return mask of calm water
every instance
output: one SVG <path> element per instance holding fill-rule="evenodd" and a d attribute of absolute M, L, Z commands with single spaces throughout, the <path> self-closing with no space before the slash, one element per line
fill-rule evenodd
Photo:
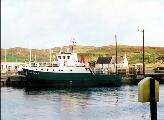
<path fill-rule="evenodd" d="M 137 86 L 121 86 L 123 87 L 101 88 L 77 89 L 70 89 L 58 90 L 54 89 L 48 90 L 39 90 L 31 91 L 28 93 L 23 89 L 6 88 L 6 87 L 1 88 L 1 119 L 4 120 L 149 120 L 150 113 L 149 110 L 149 103 L 144 103 L 144 104 L 137 102 L 138 97 L 137 94 L 137 90 L 138 90 Z M 158 102 L 158 120 L 164 120 L 164 85 L 160 85 L 160 102 Z"/>

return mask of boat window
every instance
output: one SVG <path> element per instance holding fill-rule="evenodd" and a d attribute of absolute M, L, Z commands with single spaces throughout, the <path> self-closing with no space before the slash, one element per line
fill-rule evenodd
<path fill-rule="evenodd" d="M 70 71 L 72 71 L 71 69 Z"/>
<path fill-rule="evenodd" d="M 67 59 L 70 59 L 70 56 L 67 56 Z"/>
<path fill-rule="evenodd" d="M 65 59 L 65 56 L 63 56 L 63 59 Z"/>
<path fill-rule="evenodd" d="M 54 69 L 53 70 L 54 72 Z"/>
<path fill-rule="evenodd" d="M 48 72 L 48 69 L 47 70 Z"/>
<path fill-rule="evenodd" d="M 60 71 L 59 69 L 58 71 Z"/>
<path fill-rule="evenodd" d="M 63 71 L 62 69 L 61 71 Z"/>
<path fill-rule="evenodd" d="M 43 70 L 42 68 L 41 70 Z"/>
<path fill-rule="evenodd" d="M 58 56 L 59 59 L 61 59 L 61 56 Z"/>

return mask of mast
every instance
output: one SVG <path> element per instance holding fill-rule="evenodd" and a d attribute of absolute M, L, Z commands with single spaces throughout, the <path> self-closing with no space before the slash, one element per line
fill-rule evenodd
<path fill-rule="evenodd" d="M 72 52 L 74 52 L 74 45 L 76 42 L 74 36 L 71 41 L 72 43 Z"/>
<path fill-rule="evenodd" d="M 117 36 L 115 34 L 115 38 L 116 48 L 116 75 L 117 73 Z"/>
<path fill-rule="evenodd" d="M 31 66 L 31 46 L 30 48 L 30 68 Z"/>
<path fill-rule="evenodd" d="M 30 58 L 29 63 L 31 68 L 31 42 L 29 40 L 29 42 L 30 52 L 29 50 L 30 54 Z"/>
<path fill-rule="evenodd" d="M 7 66 L 6 61 L 7 63 L 6 55 L 7 51 L 6 53 L 7 50 L 6 45 L 6 40 L 5 43 L 5 74 L 7 70 Z"/>
<path fill-rule="evenodd" d="M 6 45 L 5 47 L 5 64 L 6 62 Z"/>
<path fill-rule="evenodd" d="M 144 55 L 144 29 L 142 30 L 143 34 L 143 74 L 145 77 L 145 68 Z"/>
<path fill-rule="evenodd" d="M 36 61 L 36 53 L 35 55 L 35 63 Z"/>
<path fill-rule="evenodd" d="M 50 48 L 50 54 L 49 52 L 50 56 L 50 64 L 51 62 L 51 55 L 52 51 L 51 50 L 51 46 Z"/>
<path fill-rule="evenodd" d="M 141 31 L 143 35 L 142 37 L 143 41 L 143 76 L 145 76 L 145 67 L 144 54 L 145 50 L 144 49 L 144 29 Z M 139 29 L 138 31 L 140 31 Z"/>

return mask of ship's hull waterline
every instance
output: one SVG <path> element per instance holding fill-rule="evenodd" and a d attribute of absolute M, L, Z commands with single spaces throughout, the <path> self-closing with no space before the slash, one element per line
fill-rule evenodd
<path fill-rule="evenodd" d="M 28 85 L 30 87 L 66 87 L 68 88 L 73 87 L 90 87 L 107 86 L 118 86 L 121 84 L 122 76 L 118 74 L 113 74 L 107 75 L 101 74 L 83 73 L 63 73 L 45 72 L 37 71 L 25 69 L 23 69 L 24 72 L 27 79 Z"/>

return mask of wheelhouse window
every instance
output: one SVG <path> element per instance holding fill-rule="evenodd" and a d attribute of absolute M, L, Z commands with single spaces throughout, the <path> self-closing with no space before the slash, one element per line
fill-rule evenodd
<path fill-rule="evenodd" d="M 67 56 L 67 59 L 70 59 L 70 56 Z"/>
<path fill-rule="evenodd" d="M 61 59 L 61 56 L 58 56 L 59 59 Z"/>

